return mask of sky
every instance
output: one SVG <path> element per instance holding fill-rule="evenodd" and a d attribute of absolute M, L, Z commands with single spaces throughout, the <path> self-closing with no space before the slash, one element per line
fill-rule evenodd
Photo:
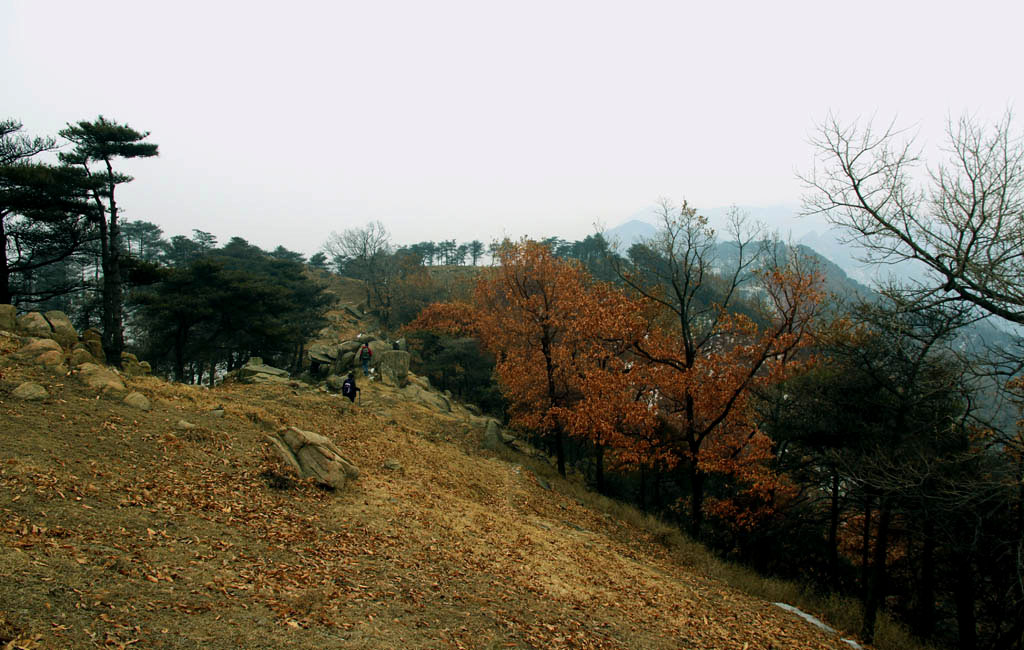
<path fill-rule="evenodd" d="M 0 119 L 17 118 L 31 135 L 54 135 L 68 123 L 104 116 L 149 133 L 161 155 L 121 166 L 136 177 L 117 197 L 128 219 L 155 222 L 168 236 L 204 229 L 224 241 L 236 235 L 267 249 L 281 245 L 308 255 L 317 251 L 331 233 L 381 220 L 396 243 L 552 236 L 573 240 L 622 223 L 663 197 L 708 209 L 734 204 L 799 208 L 803 188 L 797 177 L 814 164 L 809 138 L 830 111 L 845 121 L 873 119 L 912 128 L 925 148 L 939 146 L 947 119 L 967 113 L 988 121 L 1024 104 L 1018 32 L 1024 17 L 1024 2 L 733 2 L 555 1 L 307 2 L 0 0 Z"/>

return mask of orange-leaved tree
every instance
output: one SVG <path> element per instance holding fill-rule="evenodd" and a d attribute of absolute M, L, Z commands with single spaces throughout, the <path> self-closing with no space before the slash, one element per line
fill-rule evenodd
<path fill-rule="evenodd" d="M 607 447 L 630 449 L 629 440 L 620 434 L 628 426 L 637 431 L 648 425 L 651 417 L 649 405 L 639 401 L 629 377 L 631 367 L 622 354 L 645 326 L 638 309 L 620 292 L 595 282 L 579 264 L 557 258 L 545 245 L 530 240 L 503 246 L 498 255 L 500 264 L 477 282 L 473 304 L 454 303 L 430 305 L 409 327 L 442 330 L 455 334 L 473 334 L 495 358 L 498 380 L 509 405 L 511 423 L 544 435 L 556 455 L 559 473 L 565 475 L 565 435 L 589 436 L 598 448 L 599 459 Z"/>
<path fill-rule="evenodd" d="M 747 227 L 744 215 L 735 210 L 730 219 L 731 241 L 721 245 L 706 220 L 685 204 L 677 210 L 663 202 L 661 228 L 655 237 L 629 250 L 632 264 L 619 266 L 620 277 L 643 300 L 661 311 L 650 334 L 637 340 L 634 350 L 655 390 L 650 396 L 659 411 L 658 441 L 648 457 L 673 470 L 681 489 L 689 494 L 689 529 L 696 536 L 702 531 L 706 508 L 742 527 L 750 527 L 771 508 L 784 484 L 770 469 L 771 441 L 758 428 L 751 400 L 757 387 L 781 380 L 800 366 L 798 352 L 809 343 L 809 331 L 822 297 L 820 276 L 786 248 L 761 239 L 757 230 Z M 730 499 L 705 502 L 706 481 L 712 474 L 720 477 L 741 493 Z"/>

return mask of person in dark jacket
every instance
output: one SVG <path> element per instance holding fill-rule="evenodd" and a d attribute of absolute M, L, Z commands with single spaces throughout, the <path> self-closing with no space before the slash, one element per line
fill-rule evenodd
<path fill-rule="evenodd" d="M 361 389 L 357 387 L 353 372 L 349 372 L 347 377 L 342 384 L 341 392 L 343 396 L 348 397 L 350 401 L 355 402 L 357 395 L 361 390 Z"/>

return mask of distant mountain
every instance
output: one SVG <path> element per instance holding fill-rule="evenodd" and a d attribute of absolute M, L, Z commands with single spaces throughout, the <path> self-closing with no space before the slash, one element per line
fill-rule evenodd
<path fill-rule="evenodd" d="M 637 219 L 633 219 L 604 232 L 604 237 L 611 247 L 621 254 L 625 254 L 632 245 L 640 241 L 651 238 L 656 232 L 656 227 L 651 223 Z"/>
<path fill-rule="evenodd" d="M 921 280 L 925 274 L 922 266 L 907 262 L 895 265 L 869 265 L 857 260 L 863 254 L 855 244 L 844 242 L 844 232 L 819 218 L 801 217 L 796 205 L 783 204 L 772 206 L 736 206 L 754 221 L 761 223 L 784 242 L 806 246 L 836 265 L 851 279 L 862 285 L 871 286 L 883 283 L 891 276 Z M 656 232 L 660 219 L 658 206 L 651 205 L 634 213 L 622 224 L 606 231 L 605 236 L 620 254 L 625 254 L 633 243 L 652 237 Z M 733 207 L 719 207 L 699 210 L 699 214 L 706 216 L 710 226 L 718 232 L 722 241 L 727 238 L 728 216 Z"/>

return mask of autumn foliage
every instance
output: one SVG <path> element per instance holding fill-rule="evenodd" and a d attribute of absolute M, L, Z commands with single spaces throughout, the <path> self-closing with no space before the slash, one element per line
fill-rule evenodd
<path fill-rule="evenodd" d="M 623 428 L 645 429 L 650 427 L 651 413 L 645 404 L 630 396 L 626 349 L 645 327 L 639 311 L 622 293 L 606 286 L 597 286 L 580 266 L 554 257 L 545 245 L 529 241 L 506 247 L 500 254 L 501 266 L 478 282 L 472 305 L 454 303 L 430 305 L 410 327 L 441 330 L 455 335 L 474 334 L 496 358 L 496 372 L 503 392 L 510 405 L 509 412 L 513 424 L 547 436 L 557 457 L 560 472 L 565 473 L 564 435 L 591 436 L 597 444 L 629 448 L 622 436 Z"/>
<path fill-rule="evenodd" d="M 798 355 L 806 343 L 820 297 L 818 277 L 795 266 L 762 270 L 757 277 L 764 299 L 759 323 L 749 316 L 727 312 L 724 305 L 716 307 L 713 331 L 703 333 L 699 345 L 692 345 L 693 334 L 652 294 L 596 282 L 576 263 L 557 258 L 541 243 L 525 241 L 506 247 L 500 254 L 500 265 L 479 280 L 472 303 L 446 303 L 430 305 L 410 327 L 474 336 L 496 357 L 496 375 L 508 403 L 512 424 L 545 436 L 557 458 L 559 472 L 565 473 L 565 436 L 589 439 L 598 455 L 598 484 L 606 462 L 618 468 L 655 467 L 681 477 L 690 499 L 690 517 L 699 524 L 704 512 L 704 479 L 715 474 L 729 487 L 729 497 L 709 499 L 707 509 L 736 527 L 750 528 L 789 492 L 786 484 L 771 470 L 772 441 L 758 429 L 751 403 L 754 389 L 785 378 L 807 362 Z"/>

